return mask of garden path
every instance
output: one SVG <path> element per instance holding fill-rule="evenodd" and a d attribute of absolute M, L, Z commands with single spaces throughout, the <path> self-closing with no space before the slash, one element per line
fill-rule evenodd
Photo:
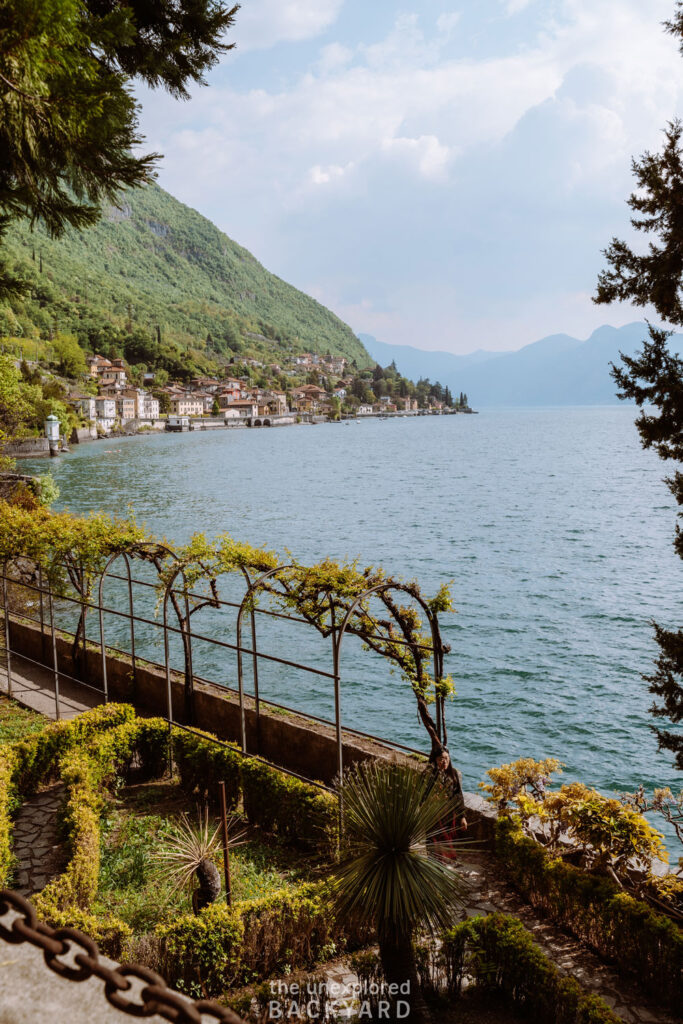
<path fill-rule="evenodd" d="M 57 828 L 57 815 L 64 787 L 60 784 L 56 784 L 41 791 L 23 803 L 18 813 L 13 830 L 14 845 L 13 851 L 18 863 L 15 890 L 22 896 L 29 897 L 42 890 L 49 881 L 59 873 L 61 867 Z"/>
<path fill-rule="evenodd" d="M 501 876 L 500 865 L 492 853 L 477 848 L 458 855 L 458 867 L 468 883 L 464 914 L 470 917 L 497 912 L 513 915 L 522 921 L 549 959 L 565 974 L 574 976 L 586 990 L 598 996 L 627 1024 L 680 1024 L 681 1018 L 671 1016 L 653 1003 L 637 984 L 624 977 L 581 943 L 539 915 Z M 338 961 L 326 971 L 326 980 L 337 984 L 342 991 L 350 991 L 358 980 L 348 962 Z"/>
<path fill-rule="evenodd" d="M 471 850 L 458 857 L 458 866 L 470 885 L 465 910 L 468 917 L 499 911 L 520 918 L 545 953 L 562 972 L 573 976 L 589 991 L 601 997 L 614 1012 L 629 1024 L 680 1024 L 681 1018 L 669 1015 L 651 1001 L 639 986 L 609 965 L 580 942 L 537 913 L 506 881 L 501 874 L 500 863 L 492 853 L 482 850 Z"/>

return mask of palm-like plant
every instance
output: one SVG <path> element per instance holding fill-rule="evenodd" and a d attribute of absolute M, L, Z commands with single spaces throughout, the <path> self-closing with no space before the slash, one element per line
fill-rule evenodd
<path fill-rule="evenodd" d="M 389 985 L 410 983 L 411 1019 L 419 1022 L 430 1018 L 420 993 L 412 939 L 418 931 L 435 934 L 452 924 L 454 912 L 462 906 L 465 884 L 461 877 L 436 855 L 435 843 L 458 808 L 458 801 L 447 786 L 431 772 L 420 772 L 409 766 L 365 761 L 346 774 L 341 785 L 343 808 L 342 857 L 335 870 L 335 887 L 338 910 L 341 914 L 375 924 L 384 974 Z"/>
<path fill-rule="evenodd" d="M 220 826 L 210 828 L 208 808 L 199 814 L 198 826 L 194 824 L 186 814 L 182 814 L 178 822 L 166 829 L 161 836 L 162 844 L 157 853 L 161 866 L 162 874 L 173 883 L 172 892 L 188 887 L 196 876 L 199 885 L 192 895 L 193 908 L 196 913 L 217 899 L 221 891 L 220 875 L 213 858 L 220 845 Z"/>

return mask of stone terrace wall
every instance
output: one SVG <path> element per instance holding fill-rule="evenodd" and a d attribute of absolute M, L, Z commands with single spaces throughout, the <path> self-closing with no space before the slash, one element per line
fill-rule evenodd
<path fill-rule="evenodd" d="M 280 711 L 261 702 L 260 713 L 257 718 L 253 700 L 247 697 L 245 703 L 247 751 L 305 777 L 330 784 L 337 773 L 337 744 L 335 729 L 295 713 Z M 142 714 L 168 716 L 167 674 L 162 666 L 138 659 L 134 675 L 130 656 L 108 652 L 106 658 L 109 700 L 132 703 Z M 238 695 L 234 690 L 209 682 L 195 679 L 194 688 L 195 727 L 212 733 L 222 739 L 241 743 L 240 709 Z M 52 668 L 52 641 L 48 627 L 42 635 L 39 624 L 10 619 L 10 641 L 12 650 Z M 381 743 L 343 732 L 343 763 L 346 768 L 359 761 L 377 758 L 416 765 L 420 763 L 416 755 L 407 755 Z M 61 673 L 80 678 L 90 686 L 103 690 L 102 658 L 99 646 L 89 646 L 86 665 L 80 675 L 73 662 L 70 637 L 57 635 L 58 668 Z M 468 838 L 490 841 L 495 814 L 481 798 L 474 794 L 465 794 L 470 826 Z M 173 672 L 171 682 L 172 717 L 174 721 L 186 724 L 184 709 L 184 682 L 181 674 Z"/>

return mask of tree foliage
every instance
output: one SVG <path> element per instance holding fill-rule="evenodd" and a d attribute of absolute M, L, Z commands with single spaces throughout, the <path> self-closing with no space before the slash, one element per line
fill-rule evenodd
<path fill-rule="evenodd" d="M 217 0 L 196 0 L 192 4 L 173 0 L 129 0 L 125 5 L 113 0 L 0 0 L 0 229 L 16 218 L 43 222 L 51 235 L 61 235 L 68 226 L 82 228 L 98 220 L 102 201 L 113 202 L 122 188 L 150 181 L 156 155 L 134 155 L 133 149 L 143 141 L 138 130 L 137 106 L 131 89 L 134 78 L 153 86 L 163 86 L 179 97 L 187 94 L 187 83 L 198 80 L 228 46 L 221 41 L 224 31 L 232 24 L 236 8 L 229 9 Z M 6 293 L 16 287 L 17 279 L 8 274 L 2 283 Z"/>
<path fill-rule="evenodd" d="M 635 230 L 652 237 L 645 251 L 638 252 L 625 241 L 614 238 L 604 253 L 609 267 L 599 274 L 595 303 L 629 301 L 639 306 L 652 305 L 664 322 L 683 327 L 683 124 L 676 119 L 665 129 L 663 151 L 654 154 L 647 152 L 632 164 L 637 187 L 627 202 L 634 214 L 631 223 Z M 683 360 L 668 348 L 669 331 L 651 325 L 641 353 L 631 358 L 621 353 L 622 365 L 612 367 L 612 374 L 619 388 L 619 398 L 634 400 L 641 410 L 636 422 L 644 448 L 653 448 L 662 459 L 679 464 L 683 461 Z M 656 717 L 668 719 L 675 725 L 683 723 L 683 633 L 654 623 L 655 637 L 660 649 L 653 674 L 643 676 L 657 699 L 650 710 Z M 683 733 L 665 728 L 655 728 L 660 749 L 672 751 L 676 768 L 683 770 Z M 683 3 L 679 0 L 673 21 L 666 23 L 666 30 L 679 39 L 683 53 Z M 683 473 L 677 469 L 666 481 L 679 506 L 683 506 Z M 683 558 L 683 537 L 679 523 L 676 528 L 675 549 Z"/>

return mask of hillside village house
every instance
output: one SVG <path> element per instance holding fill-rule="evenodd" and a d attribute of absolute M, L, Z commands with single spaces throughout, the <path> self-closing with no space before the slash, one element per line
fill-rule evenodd
<path fill-rule="evenodd" d="M 137 393 L 137 415 L 139 419 L 152 420 L 158 420 L 160 415 L 159 400 L 149 393 L 140 388 Z"/>
<path fill-rule="evenodd" d="M 86 419 L 94 422 L 97 417 L 96 402 L 95 398 L 91 396 L 79 394 L 72 394 L 71 397 L 75 409 Z"/>
<path fill-rule="evenodd" d="M 317 410 L 320 403 L 326 399 L 326 392 L 321 388 L 315 385 L 304 385 L 300 387 L 292 389 L 291 394 L 294 406 L 297 411 L 308 411 L 313 412 Z"/>
<path fill-rule="evenodd" d="M 360 404 L 357 410 L 357 415 L 372 415 L 374 410 L 372 405 L 366 404 Z"/>
<path fill-rule="evenodd" d="M 196 416 L 201 417 L 204 412 L 204 405 L 203 401 L 190 394 L 181 394 L 171 398 L 170 402 L 171 406 L 171 411 L 174 415 L 181 416 Z"/>
<path fill-rule="evenodd" d="M 259 415 L 258 403 L 251 399 L 244 399 L 230 403 L 230 409 L 238 411 L 240 415 L 246 418 L 249 417 L 255 417 Z"/>
<path fill-rule="evenodd" d="M 136 418 L 136 400 L 134 396 L 128 395 L 122 393 L 114 399 L 116 407 L 116 411 L 117 417 L 122 423 Z"/>
<path fill-rule="evenodd" d="M 341 376 L 344 374 L 347 363 L 346 359 L 342 357 L 333 357 L 329 355 L 324 359 L 325 367 L 329 373 Z"/>
<path fill-rule="evenodd" d="M 117 417 L 116 400 L 108 397 L 95 397 L 96 418 L 98 425 L 102 426 L 105 430 L 110 430 L 114 425 Z"/>

